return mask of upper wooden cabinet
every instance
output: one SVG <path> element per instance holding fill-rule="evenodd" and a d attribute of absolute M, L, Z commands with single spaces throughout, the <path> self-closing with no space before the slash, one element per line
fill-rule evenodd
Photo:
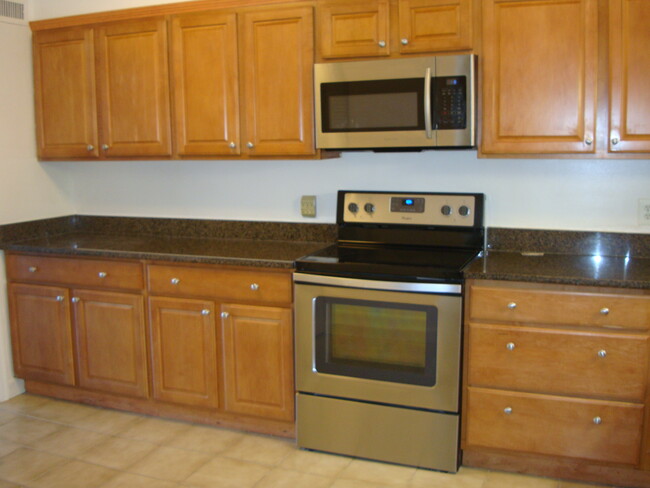
<path fill-rule="evenodd" d="M 610 84 L 609 88 L 610 104 L 610 129 L 608 149 L 613 152 L 650 152 L 650 91 L 647 86 L 650 78 L 650 17 L 650 2 L 642 0 L 610 0 L 609 5 L 610 22 L 609 27 L 609 42 Z"/>
<path fill-rule="evenodd" d="M 319 51 L 320 56 L 325 59 L 371 57 L 446 51 L 468 50 L 472 49 L 472 23 L 471 0 L 358 0 L 353 2 L 340 0 L 328 0 L 318 3 L 317 16 Z"/>
<path fill-rule="evenodd" d="M 170 103 L 167 51 L 167 31 L 165 19 L 155 19 L 117 23 L 99 27 L 97 33 L 97 70 L 98 102 L 100 117 L 101 151 L 110 157 L 145 156 L 171 156 Z"/>
<path fill-rule="evenodd" d="M 598 21 L 597 2 L 592 0 L 537 0 L 531 1 L 491 0 L 483 3 L 483 51 L 482 62 L 483 102 L 482 153 L 594 153 L 596 147 L 595 140 L 598 62 Z"/>

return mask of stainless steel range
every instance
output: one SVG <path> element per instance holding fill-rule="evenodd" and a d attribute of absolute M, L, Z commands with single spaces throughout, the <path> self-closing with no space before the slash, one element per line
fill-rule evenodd
<path fill-rule="evenodd" d="M 457 472 L 459 459 L 459 412 L 462 315 L 462 269 L 481 252 L 484 240 L 483 214 L 484 194 L 470 194 L 339 191 L 337 213 L 338 243 L 296 261 L 295 290 L 297 416 L 297 442 L 300 447 L 451 472 Z"/>

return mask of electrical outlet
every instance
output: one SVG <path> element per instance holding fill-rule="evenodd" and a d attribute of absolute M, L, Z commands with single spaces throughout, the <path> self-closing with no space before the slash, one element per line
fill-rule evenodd
<path fill-rule="evenodd" d="M 650 226 L 650 199 L 638 199 L 638 221 L 639 225 L 645 225 Z"/>
<path fill-rule="evenodd" d="M 301 215 L 304 217 L 316 217 L 316 196 L 310 195 L 306 195 L 301 197 Z"/>

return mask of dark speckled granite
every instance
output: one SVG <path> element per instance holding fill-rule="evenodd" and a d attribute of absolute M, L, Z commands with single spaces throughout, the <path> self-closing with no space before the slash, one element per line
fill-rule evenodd
<path fill-rule="evenodd" d="M 324 247 L 336 239 L 335 225 L 270 222 L 219 221 L 189 219 L 128 218 L 118 217 L 70 216 L 53 219 L 0 226 L 0 248 L 12 251 L 141 259 L 154 259 L 170 261 L 291 268 L 295 259 Z"/>

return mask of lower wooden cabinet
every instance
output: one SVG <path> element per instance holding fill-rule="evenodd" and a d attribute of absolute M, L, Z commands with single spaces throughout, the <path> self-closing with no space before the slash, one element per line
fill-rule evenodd
<path fill-rule="evenodd" d="M 149 299 L 150 313 L 150 331 L 153 385 L 153 397 L 159 400 L 194 406 L 211 407 L 219 407 L 217 338 L 214 303 L 209 301 L 174 298 L 153 297 Z"/>
<path fill-rule="evenodd" d="M 294 420 L 293 347 L 292 318 L 291 309 L 242 305 L 224 304 L 221 313 L 223 328 L 225 379 L 225 406 L 228 411 L 245 414 L 290 421 Z"/>
<path fill-rule="evenodd" d="M 72 332 L 69 293 L 66 288 L 25 284 L 9 284 L 9 302 L 14 370 L 15 375 L 21 378 L 67 385 L 75 385 Z"/>

